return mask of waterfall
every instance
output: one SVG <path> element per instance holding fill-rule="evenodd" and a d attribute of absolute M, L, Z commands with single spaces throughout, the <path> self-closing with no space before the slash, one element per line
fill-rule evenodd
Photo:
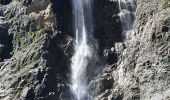
<path fill-rule="evenodd" d="M 120 11 L 119 15 L 122 25 L 123 30 L 123 34 L 125 37 L 125 41 L 130 40 L 132 38 L 132 34 L 134 34 L 133 25 L 134 25 L 135 17 L 136 6 L 135 5 L 135 0 L 118 0 L 119 10 Z M 123 69 L 124 65 L 124 62 L 123 62 L 119 65 L 118 74 L 119 80 L 119 84 L 123 83 L 125 79 L 124 78 L 124 67 Z M 125 49 L 124 54 L 126 51 Z M 126 42 L 125 45 L 127 45 Z"/>
<path fill-rule="evenodd" d="M 72 89 L 71 90 L 73 95 L 74 95 L 73 99 L 76 100 L 91 100 L 91 96 L 88 93 L 88 85 L 87 72 L 87 68 L 92 60 L 93 60 L 95 56 L 94 57 L 93 47 L 89 44 L 91 40 L 89 39 L 92 38 L 93 29 L 92 18 L 92 12 L 91 8 L 92 0 L 72 0 L 73 6 L 74 28 L 76 36 L 75 43 L 75 52 L 72 58 L 71 69 L 72 73 L 71 80 L 72 85 L 71 86 Z"/>
<path fill-rule="evenodd" d="M 92 0 L 72 0 L 73 10 L 74 25 L 75 37 L 75 50 L 74 54 L 72 58 L 71 69 L 71 91 L 73 95 L 73 100 L 92 100 L 92 98 L 88 93 L 88 78 L 89 78 L 88 74 L 89 70 L 87 70 L 90 66 L 90 69 L 94 69 L 91 67 L 94 66 L 96 61 L 96 56 L 94 48 L 94 40 L 92 35 L 93 33 L 92 7 Z M 133 29 L 133 25 L 135 17 L 135 6 L 132 0 L 118 0 L 119 9 L 120 11 L 119 15 L 122 23 L 123 28 L 123 32 L 126 33 L 131 30 Z M 120 67 L 119 76 L 120 81 L 123 80 L 123 67 Z M 91 74 L 90 77 L 92 77 Z"/>
<path fill-rule="evenodd" d="M 123 31 L 125 32 L 133 29 L 133 25 L 135 18 L 135 13 L 136 7 L 134 3 L 136 1 L 132 0 L 118 0 L 119 10 L 120 11 L 119 15 L 122 23 Z"/>

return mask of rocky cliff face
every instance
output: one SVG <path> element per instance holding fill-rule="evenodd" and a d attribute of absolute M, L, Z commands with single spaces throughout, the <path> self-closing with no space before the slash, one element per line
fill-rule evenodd
<path fill-rule="evenodd" d="M 74 37 L 72 29 L 72 19 L 71 0 L 0 0 L 0 99 L 5 100 L 70 100 L 71 97 L 70 92 L 70 60 L 73 54 L 73 43 Z M 115 0 L 112 1 L 108 0 L 94 0 L 93 6 L 94 26 L 94 35 L 98 42 L 99 46 L 98 52 L 103 68 L 101 73 L 95 79 L 90 82 L 90 90 L 89 90 L 96 100 L 162 100 L 160 99 L 166 100 L 170 99 L 170 45 L 170 2 L 167 0 L 138 0 L 135 2 L 137 7 L 136 14 L 137 17 L 135 25 L 135 32 L 128 34 L 122 34 L 122 27 L 120 19 L 118 15 L 119 11 L 118 6 L 118 2 Z"/>
<path fill-rule="evenodd" d="M 0 23 L 0 56 L 1 60 L 0 65 L 0 99 L 5 100 L 35 100 L 33 99 L 40 100 L 60 100 L 61 96 L 66 97 L 67 93 L 69 87 L 68 84 L 68 74 L 70 58 L 67 50 L 71 44 L 72 39 L 61 31 L 55 29 L 58 29 L 57 22 L 62 21 L 56 18 L 57 12 L 54 12 L 54 1 L 46 0 L 43 1 L 39 0 L 21 0 L 23 1 L 13 0 L 10 2 L 3 0 L 0 3 L 3 5 L 0 5 L 1 9 L 0 14 L 1 18 Z M 58 3 L 63 1 L 58 1 Z"/>
<path fill-rule="evenodd" d="M 115 50 L 117 47 L 118 62 L 114 64 L 106 66 L 105 70 L 102 75 L 101 73 L 96 80 L 92 81 L 91 85 L 93 88 L 93 93 L 96 97 L 97 100 L 155 100 L 169 100 L 170 95 L 169 82 L 169 77 L 170 71 L 169 73 L 170 63 L 169 56 L 170 41 L 169 16 L 170 10 L 169 6 L 170 2 L 166 0 L 137 0 L 137 7 L 136 14 L 137 18 L 136 21 L 135 32 L 126 35 L 126 38 L 124 42 L 115 42 Z"/>

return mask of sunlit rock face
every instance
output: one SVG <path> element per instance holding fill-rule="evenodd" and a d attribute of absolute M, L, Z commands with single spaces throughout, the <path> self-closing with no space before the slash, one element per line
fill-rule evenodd
<path fill-rule="evenodd" d="M 55 15 L 54 14 L 52 8 L 52 4 L 50 0 L 40 1 L 42 0 L 33 0 L 29 6 L 28 5 L 27 13 L 33 22 L 35 19 L 38 23 L 39 27 L 45 27 L 43 28 L 48 27 L 55 27 L 56 25 Z"/>

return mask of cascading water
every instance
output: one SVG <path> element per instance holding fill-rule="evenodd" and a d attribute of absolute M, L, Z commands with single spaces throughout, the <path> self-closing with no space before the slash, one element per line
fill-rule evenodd
<path fill-rule="evenodd" d="M 76 36 L 75 43 L 75 52 L 72 58 L 71 68 L 72 72 L 71 81 L 72 85 L 71 89 L 73 96 L 73 100 L 92 100 L 92 98 L 88 93 L 88 85 L 87 70 L 89 66 L 93 66 L 96 58 L 96 56 L 94 52 L 94 45 L 90 44 L 94 40 L 92 37 L 93 30 L 92 15 L 92 11 L 91 7 L 92 3 L 92 0 L 72 0 L 73 6 L 74 28 Z M 135 17 L 135 6 L 132 0 L 118 0 L 119 8 L 120 11 L 119 15 L 122 23 L 123 29 L 123 33 L 128 33 L 128 31 L 132 30 Z M 123 67 L 120 67 L 119 73 L 119 77 L 120 81 L 123 80 Z"/>
<path fill-rule="evenodd" d="M 94 56 L 93 49 L 91 45 L 89 45 L 90 38 L 93 38 L 91 37 L 90 37 L 93 31 L 92 17 L 91 8 L 91 4 L 92 4 L 91 0 L 72 0 L 73 6 L 74 24 L 76 36 L 75 47 L 75 52 L 72 59 L 71 70 L 72 68 L 72 80 L 71 78 L 72 86 L 72 92 L 74 96 L 73 99 L 76 100 L 91 100 L 91 96 L 88 93 L 88 84 L 87 73 L 86 71 L 89 64 L 92 59 L 93 61 Z"/>
<path fill-rule="evenodd" d="M 134 24 L 135 20 L 135 10 L 136 12 L 135 0 L 118 0 L 119 10 L 120 11 L 119 15 L 122 25 L 123 30 L 123 34 L 125 37 L 125 41 L 126 41 L 132 38 L 132 34 L 134 34 L 135 33 L 133 29 Z M 123 83 L 124 79 L 124 76 L 123 61 L 120 65 L 118 72 L 119 78 L 119 84 Z M 125 44 L 126 46 L 126 43 Z"/>
<path fill-rule="evenodd" d="M 136 7 L 134 3 L 136 1 L 132 0 L 118 0 L 119 8 L 120 13 L 119 14 L 122 24 L 123 30 L 125 32 L 133 29 L 133 25 L 135 18 L 135 13 Z"/>

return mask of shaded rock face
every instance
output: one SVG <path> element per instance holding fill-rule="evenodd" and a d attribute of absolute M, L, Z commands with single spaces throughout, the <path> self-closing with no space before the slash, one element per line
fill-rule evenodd
<path fill-rule="evenodd" d="M 0 26 L 0 99 L 5 100 L 70 100 L 71 96 L 70 91 L 70 64 L 73 53 L 73 43 L 74 39 L 73 28 L 72 11 L 71 0 L 0 0 Z M 99 47 L 97 52 L 103 65 L 102 72 L 95 79 L 90 82 L 89 87 L 90 87 L 89 91 L 96 100 L 152 100 L 159 99 L 168 100 L 170 96 L 169 86 L 170 54 L 170 11 L 170 2 L 167 0 L 138 0 L 135 2 L 137 6 L 136 14 L 137 18 L 135 25 L 136 25 L 134 33 L 126 34 L 122 34 L 122 25 L 118 13 L 120 12 L 118 8 L 118 0 L 94 0 L 93 3 L 94 38 L 97 40 Z"/>
<path fill-rule="evenodd" d="M 8 33 L 7 27 L 7 23 L 4 21 L 4 17 L 0 17 L 0 61 L 4 61 L 2 60 L 7 59 L 11 56 L 10 52 L 12 51 L 12 35 L 11 37 Z"/>
<path fill-rule="evenodd" d="M 72 37 L 74 37 L 73 28 L 73 26 L 72 22 L 73 24 L 72 11 L 72 1 L 70 0 L 51 0 L 53 4 L 52 3 L 53 7 L 54 13 L 56 13 L 57 26 L 55 27 L 57 27 L 58 31 L 62 31 L 63 33 Z"/>
<path fill-rule="evenodd" d="M 113 47 L 115 42 L 121 42 L 123 39 L 122 34 L 119 34 L 123 32 L 122 31 L 121 23 L 120 19 L 118 15 L 119 12 L 118 5 L 117 1 L 101 0 L 94 0 L 93 5 L 94 9 L 93 7 L 94 13 L 93 12 L 94 19 L 94 37 L 98 40 L 99 48 L 99 54 L 103 56 L 103 51 L 106 49 L 111 49 L 111 47 Z"/>
<path fill-rule="evenodd" d="M 0 0 L 0 4 L 5 5 L 9 4 L 12 0 Z"/>

